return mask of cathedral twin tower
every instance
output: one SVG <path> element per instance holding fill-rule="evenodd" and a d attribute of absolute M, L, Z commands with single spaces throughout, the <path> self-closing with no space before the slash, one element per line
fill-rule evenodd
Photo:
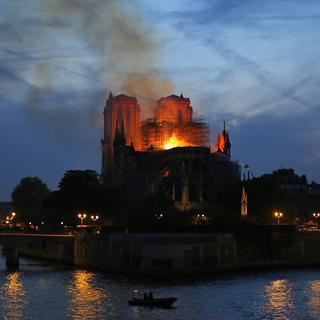
<path fill-rule="evenodd" d="M 112 169 L 114 150 L 114 144 L 116 131 L 122 135 L 126 145 L 131 147 L 136 151 L 161 151 L 176 147 L 206 147 L 210 148 L 210 138 L 209 125 L 201 120 L 195 120 L 193 117 L 193 110 L 190 104 L 190 99 L 182 96 L 172 95 L 166 97 L 160 98 L 155 105 L 154 117 L 141 121 L 140 114 L 140 107 L 136 97 L 132 97 L 122 94 L 115 96 L 110 92 L 104 110 L 104 136 L 101 141 L 102 147 L 102 174 L 105 174 Z M 230 156 L 230 144 L 228 134 L 224 128 L 223 134 L 219 135 L 215 150 Z"/>

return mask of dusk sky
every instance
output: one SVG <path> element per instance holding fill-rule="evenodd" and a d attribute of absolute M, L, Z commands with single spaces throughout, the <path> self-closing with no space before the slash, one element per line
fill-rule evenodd
<path fill-rule="evenodd" d="M 161 96 L 181 93 L 190 98 L 194 111 L 207 119 L 211 127 L 212 143 L 223 124 L 223 120 L 227 120 L 232 146 L 232 158 L 242 163 L 248 163 L 256 176 L 281 168 L 293 167 L 298 174 L 306 174 L 309 180 L 320 181 L 320 101 L 319 97 L 320 77 L 320 0 L 206 0 L 193 1 L 181 0 L 129 0 L 123 1 L 109 0 L 27 0 L 1 0 L 0 39 L 0 139 L 1 161 L 0 201 L 9 201 L 12 189 L 24 176 L 39 176 L 53 191 L 65 171 L 71 169 L 92 169 L 100 171 L 101 164 L 100 141 L 102 134 L 102 111 L 109 89 L 115 94 L 126 93 L 137 97 L 145 116 L 150 115 L 150 109 Z"/>

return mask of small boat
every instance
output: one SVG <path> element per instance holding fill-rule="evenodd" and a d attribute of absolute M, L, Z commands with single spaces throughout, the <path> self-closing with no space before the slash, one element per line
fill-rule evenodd
<path fill-rule="evenodd" d="M 172 306 L 172 304 L 178 299 L 175 297 L 170 297 L 166 298 L 153 298 L 149 299 L 141 298 L 133 298 L 127 302 L 129 303 L 127 304 L 134 306 L 140 306 L 159 307 L 168 308 Z"/>

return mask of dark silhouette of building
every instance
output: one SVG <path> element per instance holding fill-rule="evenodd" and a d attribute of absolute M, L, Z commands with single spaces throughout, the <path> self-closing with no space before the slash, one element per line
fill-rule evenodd
<path fill-rule="evenodd" d="M 308 188 L 308 183 L 307 179 L 305 175 L 300 176 L 296 174 L 292 168 L 284 168 L 282 169 L 275 170 L 270 174 L 264 174 L 261 178 L 271 179 L 275 181 L 278 186 L 279 189 L 284 191 L 287 192 L 305 192 Z"/>
<path fill-rule="evenodd" d="M 221 192 L 228 192 L 228 188 L 240 180 L 240 168 L 238 164 L 230 159 L 231 151 L 231 145 L 225 124 L 218 148 L 210 147 L 209 134 L 209 126 L 202 121 L 193 119 L 193 114 L 189 98 L 173 95 L 160 99 L 155 109 L 155 118 L 144 120 L 141 124 L 137 122 L 140 117 L 140 109 L 136 98 L 121 95 L 113 97 L 110 93 L 104 112 L 104 138 L 102 142 L 102 175 L 104 183 L 110 187 L 121 189 L 128 203 L 155 194 L 161 194 L 172 200 L 176 208 L 183 210 L 201 207 L 204 203 L 212 203 L 218 200 Z"/>

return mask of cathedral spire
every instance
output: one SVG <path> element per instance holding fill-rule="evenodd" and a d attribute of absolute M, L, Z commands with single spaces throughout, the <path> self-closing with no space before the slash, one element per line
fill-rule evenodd
<path fill-rule="evenodd" d="M 248 201 L 247 194 L 245 190 L 244 185 L 242 190 L 241 205 L 241 218 L 247 218 L 248 212 L 247 207 L 248 205 Z"/>

